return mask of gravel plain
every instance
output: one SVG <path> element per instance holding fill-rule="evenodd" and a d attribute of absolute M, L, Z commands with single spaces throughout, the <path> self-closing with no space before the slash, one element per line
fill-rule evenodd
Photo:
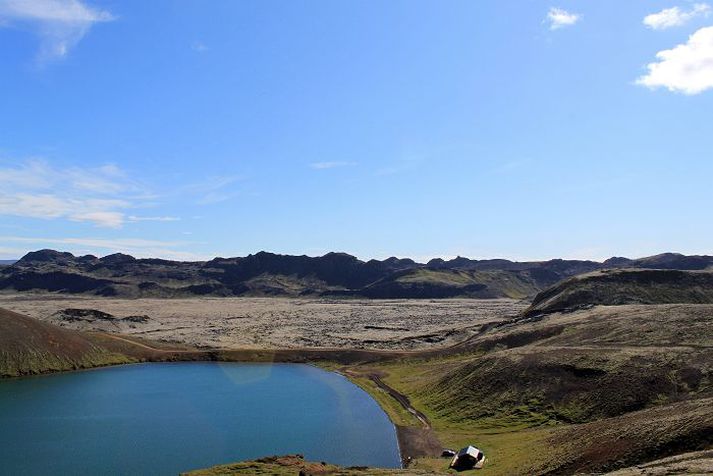
<path fill-rule="evenodd" d="M 204 348 L 349 348 L 418 350 L 455 344 L 476 333 L 483 325 L 511 318 L 527 307 L 527 302 L 505 299 L 484 300 L 464 299 L 434 300 L 345 300 L 270 298 L 121 299 L 39 294 L 1 294 L 0 302 L 1 307 L 68 328 L 79 330 L 95 330 L 136 336 L 158 341 L 183 343 Z M 70 309 L 101 311 L 77 314 Z"/>

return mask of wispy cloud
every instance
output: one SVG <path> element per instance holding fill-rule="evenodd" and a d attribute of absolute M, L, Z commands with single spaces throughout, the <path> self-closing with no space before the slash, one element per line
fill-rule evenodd
<path fill-rule="evenodd" d="M 322 162 L 314 162 L 309 164 L 309 167 L 316 170 L 321 170 L 353 166 L 357 165 L 357 162 L 345 161 L 326 161 Z"/>
<path fill-rule="evenodd" d="M 0 242 L 9 243 L 25 244 L 27 248 L 16 247 L 4 249 L 0 248 L 0 251 L 10 258 L 16 258 L 21 257 L 19 251 L 25 252 L 40 248 L 53 247 L 79 254 L 88 254 L 103 255 L 119 252 L 128 254 L 140 258 L 157 257 L 166 259 L 183 260 L 205 260 L 213 257 L 180 250 L 180 247 L 190 245 L 190 242 L 153 240 L 130 238 L 105 239 L 99 238 L 68 238 L 0 236 Z"/>
<path fill-rule="evenodd" d="M 235 189 L 234 185 L 244 179 L 241 175 L 229 175 L 227 176 L 209 177 L 200 182 L 191 184 L 183 188 L 185 192 L 197 195 L 197 205 L 205 205 L 214 204 L 228 200 L 238 195 L 239 191 Z"/>
<path fill-rule="evenodd" d="M 647 15 L 643 20 L 644 25 L 655 30 L 661 30 L 681 26 L 698 17 L 705 17 L 711 14 L 711 5 L 704 3 L 696 3 L 690 10 L 685 10 L 677 6 L 670 8 L 664 9 L 659 12 Z"/>
<path fill-rule="evenodd" d="M 142 222 L 146 221 L 163 222 L 169 222 L 180 221 L 180 217 L 170 216 L 135 216 L 133 215 L 128 217 L 128 221 L 133 222 Z"/>
<path fill-rule="evenodd" d="M 554 30 L 573 25 L 580 21 L 582 17 L 580 14 L 572 13 L 560 8 L 552 7 L 551 6 L 546 17 L 545 22 L 549 24 L 549 29 Z"/>
<path fill-rule="evenodd" d="M 522 169 L 526 167 L 532 163 L 532 159 L 528 158 L 518 159 L 503 162 L 494 167 L 493 172 L 501 174 L 505 174 L 514 172 Z"/>
<path fill-rule="evenodd" d="M 10 25 L 28 29 L 37 35 L 40 41 L 40 49 L 38 57 L 40 61 L 60 59 L 66 56 L 73 47 L 77 45 L 95 23 L 112 21 L 116 18 L 108 11 L 92 7 L 79 0 L 0 0 L 0 27 Z"/>
<path fill-rule="evenodd" d="M 137 184 L 132 181 L 115 165 L 109 165 L 93 168 L 83 168 L 75 167 L 61 168 L 53 167 L 47 161 L 34 159 L 25 162 L 18 166 L 0 166 L 0 183 L 4 184 L 0 190 L 0 215 L 27 217 L 45 219 L 65 219 L 78 222 L 88 222 L 100 227 L 119 228 L 127 221 L 126 210 L 135 208 L 134 198 L 144 192 Z M 140 221 L 145 218 L 132 215 L 128 221 Z"/>
<path fill-rule="evenodd" d="M 89 211 L 87 212 L 70 214 L 70 219 L 73 221 L 86 221 L 94 223 L 99 226 L 111 228 L 121 228 L 124 223 L 124 216 L 122 212 L 108 211 Z"/>
<path fill-rule="evenodd" d="M 670 91 L 690 95 L 698 94 L 713 87 L 713 27 L 706 27 L 698 30 L 689 37 L 687 42 L 676 46 L 672 49 L 660 51 L 656 54 L 657 61 L 647 65 L 648 72 L 636 80 L 636 84 L 653 89 L 664 87 Z"/>
<path fill-rule="evenodd" d="M 210 49 L 203 42 L 199 41 L 196 41 L 191 44 L 191 50 L 196 51 L 194 52 L 202 53 L 207 51 Z"/>

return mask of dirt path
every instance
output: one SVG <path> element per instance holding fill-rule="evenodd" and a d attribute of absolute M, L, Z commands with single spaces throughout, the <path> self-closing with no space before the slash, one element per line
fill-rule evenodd
<path fill-rule="evenodd" d="M 430 429 L 431 427 L 430 421 L 426 415 L 412 406 L 408 397 L 394 389 L 384 382 L 378 374 L 373 373 L 368 375 L 369 379 L 373 381 L 378 387 L 386 392 L 406 410 L 419 420 L 423 424 L 424 428 Z"/>
<path fill-rule="evenodd" d="M 365 377 L 372 381 L 376 386 L 385 392 L 395 400 L 407 411 L 420 421 L 424 428 L 431 428 L 430 421 L 426 415 L 412 406 L 408 397 L 387 384 L 382 379 L 383 374 L 375 372 L 368 372 L 366 373 L 355 371 L 349 368 L 340 368 L 339 372 L 346 376 L 356 378 L 361 378 Z"/>
<path fill-rule="evenodd" d="M 434 430 L 432 429 L 430 421 L 426 415 L 412 406 L 408 397 L 393 388 L 384 382 L 379 374 L 372 373 L 367 376 L 378 387 L 386 392 L 406 410 L 421 422 L 421 427 L 406 426 L 396 425 L 397 432 L 397 436 L 403 464 L 406 468 L 414 458 L 439 456 L 441 454 L 443 447 Z"/>
<path fill-rule="evenodd" d="M 156 352 L 169 353 L 194 353 L 197 351 L 190 350 L 180 349 L 163 349 L 152 347 L 148 345 L 114 334 L 104 333 L 98 333 L 104 337 L 115 340 L 124 342 L 141 348 Z"/>
<path fill-rule="evenodd" d="M 382 378 L 382 373 L 366 370 L 361 372 L 348 368 L 343 368 L 339 371 L 348 377 L 359 378 L 368 378 L 380 389 L 385 392 L 421 423 L 416 426 L 407 426 L 395 424 L 403 466 L 407 467 L 413 459 L 421 457 L 435 457 L 441 454 L 443 447 L 431 425 L 429 418 L 423 413 L 414 407 L 407 396 L 387 384 Z"/>

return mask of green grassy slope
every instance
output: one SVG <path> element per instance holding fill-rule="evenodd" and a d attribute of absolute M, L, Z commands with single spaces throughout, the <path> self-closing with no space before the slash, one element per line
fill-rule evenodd
<path fill-rule="evenodd" d="M 93 342 L 89 336 L 73 331 L 64 329 L 12 312 L 0 309 L 0 377 L 8 377 L 77 369 L 132 362 L 134 359 L 123 354 L 115 352 Z"/>
<path fill-rule="evenodd" d="M 480 338 L 480 349 L 489 351 L 483 355 L 470 357 L 430 374 L 431 378 L 419 391 L 421 396 L 438 415 L 460 419 L 503 418 L 512 420 L 526 417 L 535 422 L 583 422 L 616 415 L 661 403 L 713 393 L 713 305 L 663 305 L 602 307 L 570 313 L 549 315 L 540 321 L 515 323 Z"/>
<path fill-rule="evenodd" d="M 453 447 L 474 443 L 486 452 L 490 461 L 481 474 L 571 474 L 575 471 L 596 471 L 611 470 L 669 455 L 713 446 L 713 305 L 648 305 L 604 306 L 517 320 L 486 332 L 469 344 L 466 352 L 434 358 L 412 359 L 372 365 L 373 369 L 383 372 L 389 385 L 410 397 L 413 405 L 427 415 L 442 442 Z M 416 462 L 417 467 L 444 470 L 442 460 L 427 458 Z"/>

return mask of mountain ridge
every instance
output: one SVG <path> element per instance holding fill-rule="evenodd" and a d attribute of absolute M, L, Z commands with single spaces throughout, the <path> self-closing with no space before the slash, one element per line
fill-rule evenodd
<path fill-rule="evenodd" d="M 690 256 L 674 253 L 668 253 L 637 259 L 615 257 L 603 262 L 559 259 L 520 262 L 503 259 L 474 260 L 460 256 L 450 260 L 434 259 L 422 264 L 406 257 L 364 261 L 345 253 L 332 252 L 317 257 L 277 254 L 263 251 L 243 257 L 218 257 L 205 261 L 175 261 L 156 258 L 138 258 L 122 253 L 115 253 L 100 258 L 93 255 L 76 256 L 71 253 L 47 249 L 30 252 L 14 263 L 0 268 L 0 290 L 35 291 L 127 297 L 242 296 L 311 296 L 389 298 L 449 298 L 460 297 L 529 299 L 541 291 L 567 278 L 604 269 L 621 268 L 698 270 L 713 269 L 713 256 Z"/>

